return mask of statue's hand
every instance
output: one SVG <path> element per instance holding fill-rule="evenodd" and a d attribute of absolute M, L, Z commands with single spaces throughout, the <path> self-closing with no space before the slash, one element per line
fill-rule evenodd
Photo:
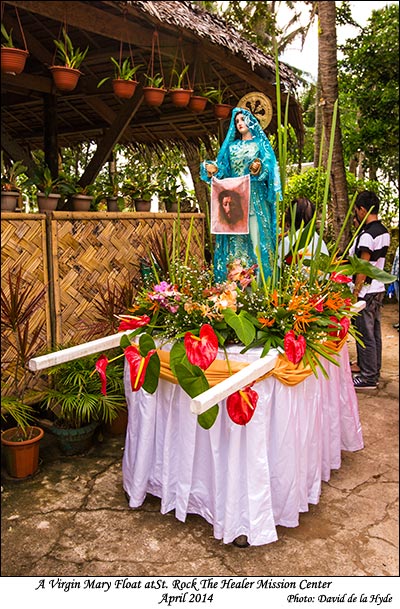
<path fill-rule="evenodd" d="M 205 166 L 207 173 L 207 174 L 210 179 L 213 175 L 214 174 L 218 172 L 218 168 L 213 164 L 209 163 L 208 162 Z"/>
<path fill-rule="evenodd" d="M 260 159 L 256 158 L 251 164 L 250 163 L 249 170 L 252 175 L 257 175 L 260 173 L 262 165 Z"/>

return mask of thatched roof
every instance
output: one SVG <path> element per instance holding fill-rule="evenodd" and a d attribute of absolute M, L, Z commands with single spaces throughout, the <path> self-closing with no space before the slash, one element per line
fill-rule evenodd
<path fill-rule="evenodd" d="M 143 2 L 81 1 L 62 2 L 13 0 L 4 2 L 3 21 L 7 28 L 13 27 L 13 39 L 23 45 L 16 13 L 16 6 L 30 54 L 24 72 L 19 76 L 2 75 L 2 146 L 14 158 L 21 151 L 52 145 L 57 136 L 59 146 L 75 144 L 89 139 L 104 147 L 98 159 L 107 158 L 107 149 L 117 141 L 135 146 L 159 147 L 168 142 L 183 142 L 188 146 L 207 141 L 225 126 L 214 117 L 211 103 L 200 116 L 185 108 L 174 108 L 168 94 L 162 106 L 155 111 L 142 102 L 142 85 L 151 60 L 154 31 L 158 32 L 162 65 L 167 86 L 177 57 L 183 57 L 190 66 L 191 79 L 210 86 L 226 85 L 230 103 L 234 106 L 245 93 L 260 91 L 269 96 L 275 109 L 267 133 L 276 131 L 275 61 L 251 43 L 243 39 L 235 29 L 220 18 L 186 2 L 174 1 Z M 53 63 L 55 52 L 54 40 L 59 38 L 64 23 L 75 46 L 82 48 L 89 46 L 89 52 L 81 68 L 83 74 L 76 89 L 70 93 L 61 93 L 55 89 L 48 67 Z M 114 72 L 110 57 L 118 59 L 121 43 L 124 57 L 129 56 L 129 46 L 136 63 L 143 66 L 138 73 L 139 84 L 133 100 L 121 101 L 112 93 L 111 82 L 97 89 L 98 81 Z M 299 136 L 303 133 L 301 111 L 292 93 L 296 84 L 296 76 L 286 65 L 280 63 L 280 77 L 283 108 L 290 92 L 289 119 Z"/>
<path fill-rule="evenodd" d="M 242 37 L 238 31 L 223 19 L 204 10 L 196 4 L 185 1 L 177 2 L 164 0 L 161 2 L 147 1 L 129 1 L 120 3 L 130 5 L 154 17 L 161 23 L 192 31 L 197 37 L 210 40 L 214 44 L 224 47 L 234 55 L 244 58 L 253 70 L 257 67 L 264 67 L 275 75 L 275 62 L 274 57 L 265 54 L 255 45 Z M 280 76 L 282 83 L 287 91 L 294 92 L 298 84 L 298 80 L 290 68 L 280 61 Z"/>

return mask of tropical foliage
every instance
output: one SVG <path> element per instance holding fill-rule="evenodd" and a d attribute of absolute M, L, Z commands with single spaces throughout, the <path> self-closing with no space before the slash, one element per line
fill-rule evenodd
<path fill-rule="evenodd" d="M 144 64 L 132 65 L 131 59 L 127 58 L 123 61 L 119 63 L 114 57 L 110 57 L 111 62 L 114 64 L 114 79 L 128 80 L 134 80 L 135 75 L 138 70 Z M 99 82 L 97 86 L 98 88 L 103 85 L 103 84 L 112 77 L 105 77 Z"/>
<path fill-rule="evenodd" d="M 54 40 L 54 43 L 57 49 L 57 55 L 62 64 L 70 68 L 75 69 L 79 69 L 87 54 L 89 47 L 86 47 L 86 49 L 81 51 L 82 50 L 78 47 L 75 49 L 71 40 L 64 27 L 63 32 L 63 40 Z"/>
<path fill-rule="evenodd" d="M 399 18 L 399 3 L 392 3 L 382 9 L 373 11 L 367 25 L 356 38 L 347 40 L 341 48 L 343 59 L 339 62 L 340 72 L 340 100 L 343 110 L 343 142 L 349 159 L 358 152 L 362 151 L 364 171 L 369 171 L 370 178 L 375 178 L 379 169 L 393 185 L 398 188 L 399 94 L 399 66 L 398 62 L 399 44 L 398 36 Z"/>
<path fill-rule="evenodd" d="M 229 265 L 227 281 L 221 284 L 214 284 L 212 267 L 190 259 L 188 245 L 184 258 L 179 257 L 179 247 L 171 249 L 165 271 L 158 265 L 152 264 L 153 281 L 146 283 L 136 296 L 126 314 L 119 315 L 119 331 L 133 331 L 121 338 L 121 347 L 130 367 L 131 388 L 135 392 L 142 387 L 150 393 L 156 392 L 161 366 L 157 350 L 167 343 L 171 343 L 170 366 L 178 384 L 193 398 L 208 389 L 207 371 L 221 348 L 229 364 L 226 348 L 229 343 L 241 344 L 244 351 L 254 347 L 262 347 L 261 357 L 275 347 L 290 364 L 308 366 L 316 374 L 325 374 L 324 359 L 336 363 L 334 355 L 349 332 L 355 335 L 355 331 L 350 322 L 353 298 L 350 288 L 351 275 L 361 272 L 387 282 L 394 281 L 392 276 L 355 257 L 337 258 L 337 243 L 332 256 L 325 256 L 317 250 L 311 260 L 304 257 L 314 230 L 308 230 L 292 236 L 292 257 L 280 270 L 277 266 L 279 248 L 276 253 L 274 271 L 271 277 L 264 278 L 261 271 L 257 278 L 257 265 L 245 269 L 238 259 Z M 246 387 L 229 397 L 228 413 L 237 424 L 246 424 L 250 419 L 256 406 L 257 392 L 250 387 Z M 102 379 L 102 392 L 107 394 L 107 374 L 108 358 L 103 354 L 97 362 L 96 367 Z M 213 424 L 218 413 L 218 405 L 199 416 L 199 424 L 207 429 Z M 315 227 L 315 215 L 311 227 Z"/>

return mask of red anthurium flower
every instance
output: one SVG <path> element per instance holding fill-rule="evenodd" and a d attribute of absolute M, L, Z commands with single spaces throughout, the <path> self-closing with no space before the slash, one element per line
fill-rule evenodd
<path fill-rule="evenodd" d="M 154 349 L 149 351 L 145 357 L 142 357 L 138 348 L 134 345 L 132 345 L 123 350 L 130 367 L 130 375 L 132 391 L 138 391 L 142 386 L 144 382 L 147 368 L 150 358 L 157 351 Z"/>
<path fill-rule="evenodd" d="M 125 315 L 121 315 L 116 317 L 121 320 L 121 322 L 118 328 L 118 332 L 129 330 L 133 330 L 139 327 L 146 325 L 150 322 L 150 317 L 146 315 L 138 316 Z"/>
<path fill-rule="evenodd" d="M 295 364 L 299 363 L 304 355 L 306 348 L 306 342 L 305 338 L 300 334 L 297 339 L 294 330 L 289 330 L 284 337 L 284 350 L 288 360 Z"/>
<path fill-rule="evenodd" d="M 97 361 L 95 365 L 95 367 L 99 374 L 101 379 L 101 391 L 103 395 L 106 395 L 106 385 L 107 381 L 106 376 L 106 369 L 109 362 L 106 356 L 105 355 L 101 355 L 99 359 Z"/>
<path fill-rule="evenodd" d="M 330 277 L 332 281 L 343 284 L 352 282 L 352 278 L 339 273 L 333 272 Z"/>
<path fill-rule="evenodd" d="M 334 316 L 330 316 L 330 321 L 334 322 L 327 327 L 334 329 L 328 334 L 331 336 L 337 337 L 341 340 L 344 339 L 348 332 L 350 325 L 350 321 L 348 317 L 343 317 L 339 320 Z"/>
<path fill-rule="evenodd" d="M 314 309 L 319 312 L 323 312 L 324 308 L 324 297 L 314 296 L 312 296 L 309 301 L 313 306 Z"/>
<path fill-rule="evenodd" d="M 250 421 L 254 413 L 258 399 L 258 393 L 249 386 L 234 393 L 227 398 L 227 412 L 232 421 L 240 425 L 245 425 Z"/>
<path fill-rule="evenodd" d="M 196 336 L 189 332 L 186 333 L 184 339 L 184 344 L 187 356 L 190 363 L 199 367 L 203 370 L 206 370 L 216 358 L 218 350 L 218 339 L 212 327 L 208 324 L 204 324 L 201 328 L 199 337 Z"/>

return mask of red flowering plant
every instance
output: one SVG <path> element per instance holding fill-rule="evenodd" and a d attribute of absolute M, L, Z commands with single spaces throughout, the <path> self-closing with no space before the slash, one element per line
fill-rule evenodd
<path fill-rule="evenodd" d="M 121 346 L 129 366 L 132 391 L 137 391 L 142 388 L 151 393 L 157 390 L 161 367 L 157 349 L 170 342 L 170 368 L 180 386 L 193 398 L 210 388 L 206 372 L 217 356 L 219 348 L 223 350 L 228 361 L 226 345 L 233 342 L 244 346 L 242 352 L 254 347 L 262 347 L 262 357 L 272 348 L 278 349 L 291 363 L 309 365 L 316 375 L 320 369 L 325 376 L 324 359 L 337 363 L 335 346 L 351 332 L 355 337 L 355 330 L 350 321 L 352 310 L 351 275 L 360 271 L 370 276 L 382 272 L 355 257 L 346 259 L 319 254 L 314 258 L 306 259 L 295 256 L 290 264 L 284 264 L 278 270 L 276 259 L 272 275 L 265 280 L 257 265 L 245 268 L 240 260 L 234 260 L 228 266 L 227 280 L 219 284 L 214 283 L 212 267 L 192 261 L 189 265 L 187 255 L 183 263 L 175 255 L 164 271 L 152 264 L 152 281 L 147 281 L 138 292 L 127 312 L 118 316 L 120 322 L 119 331 L 129 331 L 121 339 Z M 227 412 L 235 423 L 243 425 L 250 421 L 256 407 L 258 396 L 256 390 L 248 385 L 227 398 Z M 205 428 L 211 427 L 217 417 L 219 409 L 218 403 L 198 417 L 199 424 Z M 96 367 L 102 379 L 105 393 L 107 357 L 101 355 Z"/>

